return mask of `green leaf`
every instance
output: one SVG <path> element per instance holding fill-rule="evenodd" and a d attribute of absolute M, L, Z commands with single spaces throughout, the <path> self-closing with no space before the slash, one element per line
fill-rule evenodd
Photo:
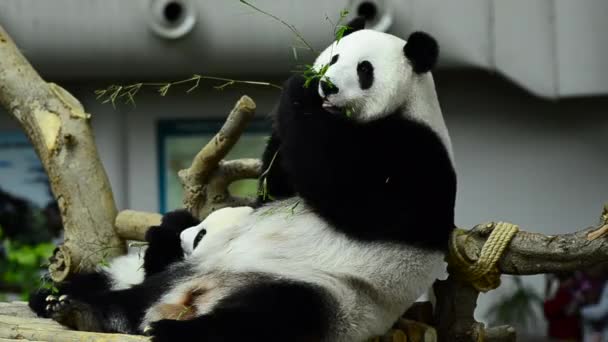
<path fill-rule="evenodd" d="M 343 37 L 347 30 L 351 29 L 351 27 L 346 25 L 339 25 L 337 28 L 335 35 L 336 40 L 337 44 Z"/>

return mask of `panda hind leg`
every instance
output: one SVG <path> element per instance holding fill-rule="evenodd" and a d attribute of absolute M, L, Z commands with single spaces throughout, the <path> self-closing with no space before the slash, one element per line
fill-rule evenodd
<path fill-rule="evenodd" d="M 46 304 L 45 309 L 46 315 L 50 318 L 63 325 L 79 331 L 104 332 L 101 312 L 97 310 L 94 306 L 84 301 L 73 299 L 65 294 L 58 297 L 53 295 L 49 295 L 45 299 Z"/>
<path fill-rule="evenodd" d="M 144 256 L 144 264 L 143 266 L 146 277 L 159 273 L 167 269 L 171 264 L 183 260 L 183 251 L 181 245 L 180 235 L 183 230 L 197 225 L 201 222 L 195 218 L 186 210 L 182 209 L 167 213 L 163 217 L 160 225 L 150 227 L 146 233 L 145 239 L 148 243 L 148 247 Z"/>
<path fill-rule="evenodd" d="M 46 311 L 50 298 L 56 298 L 66 294 L 76 298 L 85 298 L 94 297 L 103 292 L 109 291 L 112 285 L 108 275 L 102 272 L 88 272 L 90 273 L 73 274 L 65 281 L 58 285 L 56 289 L 41 289 L 29 295 L 28 305 L 38 316 L 50 318 L 49 312 Z"/>
<path fill-rule="evenodd" d="M 185 341 L 196 340 L 215 342 L 223 341 L 232 342 L 249 340 L 258 341 L 294 341 L 298 342 L 323 340 L 327 337 L 335 312 L 333 302 L 327 293 L 316 287 L 306 284 L 276 281 L 276 282 L 252 285 L 225 298 L 208 314 L 202 315 L 190 320 L 161 320 L 151 323 L 149 331 L 153 342 Z"/>

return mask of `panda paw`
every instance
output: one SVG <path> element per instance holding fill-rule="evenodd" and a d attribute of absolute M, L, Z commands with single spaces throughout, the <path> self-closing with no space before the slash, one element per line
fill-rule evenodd
<path fill-rule="evenodd" d="M 144 329 L 144 334 L 151 337 L 151 342 L 168 342 L 175 341 L 185 332 L 182 330 L 183 322 L 181 321 L 164 319 L 152 323 Z M 196 336 L 190 336 L 194 338 Z"/>
<path fill-rule="evenodd" d="M 48 295 L 45 299 L 45 311 L 48 317 L 54 317 L 64 311 L 70 305 L 71 301 L 67 295 L 56 296 L 54 295 Z"/>
<path fill-rule="evenodd" d="M 309 107 L 311 106 L 320 108 L 322 101 L 318 91 L 318 86 L 319 82 L 318 79 L 314 79 L 308 83 L 305 77 L 300 74 L 295 74 L 287 80 L 284 86 L 284 92 L 288 97 L 292 105 L 303 107 Z"/>
<path fill-rule="evenodd" d="M 96 308 L 92 305 L 64 294 L 59 296 L 53 295 L 48 295 L 45 299 L 45 316 L 61 324 L 70 328 L 82 331 L 103 331 L 102 329 L 100 317 Z"/>
<path fill-rule="evenodd" d="M 158 242 L 162 243 L 168 239 L 178 239 L 181 232 L 190 227 L 198 225 L 200 221 L 194 218 L 187 210 L 183 209 L 170 212 L 164 215 L 159 226 L 152 226 L 146 233 L 145 240 L 150 243 Z"/>
<path fill-rule="evenodd" d="M 214 328 L 204 316 L 200 316 L 196 318 L 185 320 L 176 320 L 164 319 L 153 322 L 144 330 L 144 334 L 151 336 L 151 342 L 193 341 L 233 341 L 234 339 L 228 338 L 222 334 L 218 335 L 217 331 L 213 334 Z"/>
<path fill-rule="evenodd" d="M 55 295 L 49 290 L 41 290 L 31 296 L 29 302 L 30 307 L 39 317 L 51 318 L 61 323 L 62 319 L 67 311 L 68 311 L 73 301 L 66 295 Z"/>
<path fill-rule="evenodd" d="M 52 294 L 52 290 L 43 289 L 31 294 L 30 295 L 28 305 L 39 317 L 43 317 L 48 318 L 46 307 L 48 305 L 47 298 Z"/>

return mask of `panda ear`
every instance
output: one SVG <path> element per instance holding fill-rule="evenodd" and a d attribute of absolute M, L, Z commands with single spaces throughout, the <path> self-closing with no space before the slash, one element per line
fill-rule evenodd
<path fill-rule="evenodd" d="M 365 23 L 366 21 L 364 17 L 360 16 L 356 17 L 346 24 L 347 28 L 344 33 L 343 37 L 348 35 L 354 32 L 361 30 L 365 28 Z"/>
<path fill-rule="evenodd" d="M 411 62 L 413 66 L 413 70 L 417 73 L 424 73 L 430 71 L 435 65 L 437 61 L 439 52 L 439 48 L 436 40 L 427 33 L 418 31 L 413 33 L 410 35 L 404 48 L 404 54 Z"/>

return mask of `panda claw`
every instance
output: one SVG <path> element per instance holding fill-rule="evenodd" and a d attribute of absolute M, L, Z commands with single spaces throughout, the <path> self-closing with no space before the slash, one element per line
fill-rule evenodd
<path fill-rule="evenodd" d="M 153 331 L 153 328 L 149 325 L 147 325 L 143 330 L 144 335 L 149 336 L 151 336 Z"/>
<path fill-rule="evenodd" d="M 46 313 L 50 314 L 54 313 L 62 309 L 67 305 L 68 305 L 70 301 L 68 295 L 65 295 L 65 294 L 58 297 L 52 295 L 46 296 L 45 300 L 47 304 L 45 307 Z"/>

